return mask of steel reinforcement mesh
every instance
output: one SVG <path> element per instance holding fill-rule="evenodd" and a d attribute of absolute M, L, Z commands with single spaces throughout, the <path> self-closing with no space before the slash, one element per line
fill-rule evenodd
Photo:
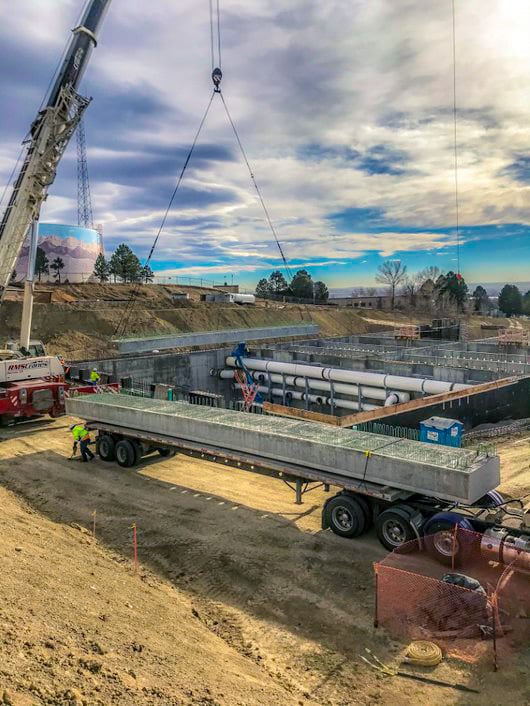
<path fill-rule="evenodd" d="M 504 654 L 527 644 L 530 638 L 530 552 L 520 552 L 517 560 L 507 565 L 488 560 L 481 552 L 481 534 L 456 527 L 445 539 L 445 554 L 442 562 L 433 545 L 434 539 L 428 537 L 409 542 L 374 565 L 376 581 L 375 624 L 384 628 L 396 638 L 407 640 L 419 639 L 430 640 L 438 644 L 446 654 L 471 662 L 487 658 L 502 664 Z"/>
<path fill-rule="evenodd" d="M 454 448 L 440 445 L 427 444 L 402 438 L 394 438 L 383 435 L 330 426 L 325 424 L 295 420 L 266 415 L 250 415 L 227 409 L 215 409 L 188 404 L 184 402 L 166 402 L 158 400 L 120 395 L 118 402 L 115 395 L 100 394 L 89 400 L 89 395 L 83 400 L 88 404 L 123 406 L 147 412 L 153 412 L 191 419 L 201 420 L 234 428 L 260 431 L 301 440 L 305 439 L 333 447 L 346 447 L 363 453 L 367 451 L 374 455 L 410 461 L 445 468 L 468 472 L 478 460 L 485 458 L 473 449 Z"/>

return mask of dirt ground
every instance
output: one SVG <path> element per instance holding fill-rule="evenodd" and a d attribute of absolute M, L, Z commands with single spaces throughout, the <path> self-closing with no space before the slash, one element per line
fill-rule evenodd
<path fill-rule="evenodd" d="M 385 554 L 373 535 L 346 541 L 320 529 L 320 508 L 326 496 L 321 489 L 306 495 L 302 506 L 294 505 L 292 492 L 279 481 L 181 454 L 172 459 L 146 459 L 141 467 L 129 471 L 98 461 L 86 465 L 70 460 L 69 418 L 52 422 L 36 422 L 0 431 L 1 572 L 0 595 L 0 703 L 18 706 L 135 704 L 207 706 L 344 706 L 380 704 L 391 706 L 493 706 L 530 704 L 530 652 L 516 655 L 495 674 L 490 664 L 472 665 L 448 658 L 428 676 L 478 687 L 480 696 L 376 674 L 359 660 L 367 646 L 384 660 L 397 665 L 403 646 L 372 626 L 374 591 L 372 563 Z M 503 466 L 503 486 L 508 492 L 530 490 L 529 453 L 530 433 L 499 445 Z M 131 525 L 137 523 L 139 570 L 134 572 Z M 95 512 L 96 538 L 91 537 Z"/>

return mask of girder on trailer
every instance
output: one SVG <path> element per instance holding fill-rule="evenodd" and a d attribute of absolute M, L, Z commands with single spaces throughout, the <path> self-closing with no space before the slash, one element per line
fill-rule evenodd
<path fill-rule="evenodd" d="M 208 458 L 210 461 L 281 479 L 288 485 L 295 483 L 296 504 L 302 504 L 302 495 L 319 486 L 334 486 L 356 493 L 361 493 L 386 503 L 393 503 L 406 500 L 412 497 L 412 493 L 387 486 L 382 486 L 366 481 L 351 479 L 325 471 L 320 471 L 284 462 L 278 463 L 247 453 L 234 453 L 226 449 L 211 445 L 206 446 L 187 440 L 161 434 L 155 434 L 147 432 L 89 420 L 86 425 L 89 429 L 138 440 L 154 447 L 159 446 L 179 449 Z"/>

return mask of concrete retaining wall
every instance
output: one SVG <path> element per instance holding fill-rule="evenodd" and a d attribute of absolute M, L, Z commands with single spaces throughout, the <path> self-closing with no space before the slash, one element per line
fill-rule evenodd
<path fill-rule="evenodd" d="M 286 337 L 291 338 L 318 334 L 319 326 L 314 324 L 300 324 L 298 325 L 274 326 L 259 328 L 251 328 L 176 334 L 141 338 L 119 339 L 117 341 L 121 353 L 134 353 L 151 352 L 155 349 L 159 350 L 212 345 L 223 345 L 229 343 L 237 343 L 241 341 L 260 340 L 268 340 Z"/>

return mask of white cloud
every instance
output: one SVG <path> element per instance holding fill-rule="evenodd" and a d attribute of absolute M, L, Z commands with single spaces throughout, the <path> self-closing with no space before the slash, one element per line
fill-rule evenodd
<path fill-rule="evenodd" d="M 354 261 L 374 252 L 385 258 L 415 252 L 447 257 L 455 242 L 452 100 L 452 46 L 450 4 L 408 0 L 399 2 L 352 0 L 222 0 L 224 93 L 289 260 Z M 165 211 L 140 199 L 146 190 L 171 191 L 173 178 L 152 186 L 142 172 L 142 149 L 147 146 L 189 145 L 210 93 L 208 5 L 194 0 L 158 0 L 147 5 L 141 0 L 114 0 L 87 73 L 94 99 L 87 115 L 87 125 L 105 124 L 106 116 L 98 111 L 103 97 L 119 87 L 134 92 L 147 85 L 171 109 L 144 125 L 136 108 L 106 126 L 106 143 L 90 143 L 89 161 L 104 158 L 118 162 L 136 151 L 112 143 L 126 136 L 138 147 L 138 180 L 133 186 L 93 179 L 92 189 L 95 217 L 112 241 L 125 240 L 147 251 Z M 457 76 L 460 207 L 460 225 L 513 222 L 530 224 L 530 187 L 502 172 L 517 153 L 528 151 L 530 43 L 526 34 L 530 25 L 530 3 L 483 0 L 479 3 L 457 3 Z M 206 261 L 226 258 L 231 264 L 214 264 L 220 273 L 231 268 L 250 273 L 280 258 L 243 163 L 228 161 L 202 161 L 199 166 L 193 159 L 183 185 L 217 196 L 228 189 L 233 199 L 181 206 L 178 195 L 172 212 L 181 222 L 162 233 L 156 258 L 195 264 L 207 244 Z M 58 56 L 79 7 L 73 0 L 21 0 L 4 16 L 0 36 L 21 37 L 22 52 L 27 41 L 56 47 Z M 351 155 L 365 156 L 379 144 L 405 157 L 402 174 L 367 173 Z M 43 220 L 75 218 L 75 183 L 61 193 L 57 182 L 43 212 Z M 201 139 L 234 148 L 235 142 L 217 98 Z M 346 224 L 329 216 L 353 208 L 383 213 L 375 234 L 369 222 Z M 7 175 L 18 150 L 17 143 L 0 141 L 0 175 Z M 307 157 L 309 144 L 329 151 L 320 160 Z M 29 126 L 20 125 L 20 138 Z"/>

